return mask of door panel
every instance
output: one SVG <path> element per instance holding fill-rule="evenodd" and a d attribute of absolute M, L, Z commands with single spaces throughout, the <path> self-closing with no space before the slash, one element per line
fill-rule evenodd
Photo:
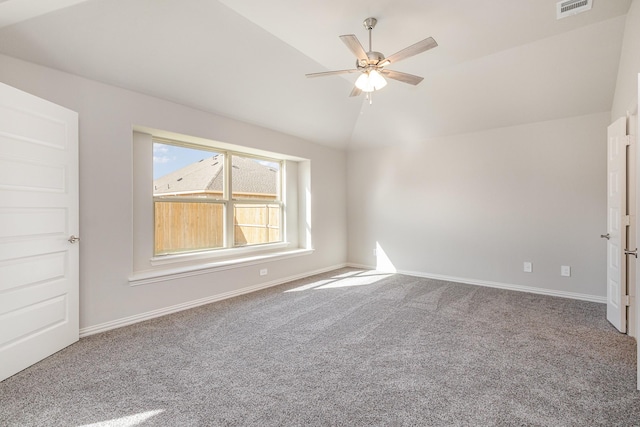
<path fill-rule="evenodd" d="M 638 114 L 630 116 L 628 123 L 628 131 L 630 142 L 628 149 L 627 181 L 628 185 L 627 190 L 627 208 L 630 219 L 630 223 L 627 234 L 628 235 L 627 244 L 629 249 L 638 248 L 636 235 L 637 217 L 637 139 L 637 124 Z M 627 295 L 629 295 L 629 305 L 627 308 L 627 322 L 628 334 L 633 337 L 637 337 L 636 319 L 637 313 L 636 306 L 636 279 L 637 259 L 629 257 L 627 264 Z"/>
<path fill-rule="evenodd" d="M 626 257 L 624 253 L 627 243 L 627 232 L 625 220 L 627 212 L 627 190 L 626 186 L 627 150 L 627 135 L 626 117 L 622 117 L 608 127 L 608 161 L 607 165 L 608 179 L 607 188 L 608 220 L 607 267 L 607 320 L 613 324 L 620 332 L 626 332 L 626 307 L 623 302 L 623 295 L 626 295 Z"/>
<path fill-rule="evenodd" d="M 0 381 L 12 375 L 78 340 L 79 327 L 78 310 L 78 244 L 72 244 L 67 240 L 71 234 L 78 235 L 78 116 L 74 112 L 0 83 L 0 278 Z"/>

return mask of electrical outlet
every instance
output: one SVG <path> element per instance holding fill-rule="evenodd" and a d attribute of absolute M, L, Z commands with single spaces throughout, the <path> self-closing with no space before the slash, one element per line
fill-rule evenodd
<path fill-rule="evenodd" d="M 532 271 L 532 263 L 530 262 L 524 262 L 523 267 L 523 271 L 526 272 L 531 273 Z"/>
<path fill-rule="evenodd" d="M 568 277 L 572 276 L 571 275 L 571 267 L 569 266 L 561 266 L 561 276 Z"/>
<path fill-rule="evenodd" d="M 264 268 L 266 269 L 261 269 L 259 273 L 261 277 L 262 276 L 266 276 L 268 273 L 268 269 Z"/>
<path fill-rule="evenodd" d="M 373 256 L 376 257 L 377 255 L 377 248 L 374 248 L 373 251 Z"/>

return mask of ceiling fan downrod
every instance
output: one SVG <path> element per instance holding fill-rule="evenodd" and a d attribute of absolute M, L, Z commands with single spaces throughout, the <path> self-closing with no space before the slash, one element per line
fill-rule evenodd
<path fill-rule="evenodd" d="M 372 30 L 374 29 L 377 22 L 377 18 L 369 17 L 363 21 L 363 25 L 368 32 L 369 36 L 369 52 L 373 51 L 372 50 Z"/>

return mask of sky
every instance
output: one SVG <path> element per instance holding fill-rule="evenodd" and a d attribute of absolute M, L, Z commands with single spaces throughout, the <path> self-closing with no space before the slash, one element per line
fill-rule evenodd
<path fill-rule="evenodd" d="M 218 154 L 212 151 L 198 150 L 176 146 L 158 143 L 153 143 L 153 179 L 156 179 L 183 167 L 206 158 Z"/>
<path fill-rule="evenodd" d="M 219 154 L 213 151 L 199 150 L 154 142 L 153 147 L 153 180 L 157 179 L 183 167 L 209 157 Z M 278 170 L 280 164 L 263 160 L 254 160 L 260 163 Z"/>

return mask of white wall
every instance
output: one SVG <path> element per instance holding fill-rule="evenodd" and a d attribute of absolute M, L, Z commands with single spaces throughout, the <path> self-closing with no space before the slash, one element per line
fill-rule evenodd
<path fill-rule="evenodd" d="M 620 59 L 615 94 L 611 114 L 611 122 L 623 116 L 637 104 L 638 82 L 638 73 L 640 73 L 640 0 L 633 0 L 626 18 L 625 29 L 622 50 Z"/>
<path fill-rule="evenodd" d="M 80 262 L 80 325 L 83 329 L 175 305 L 230 292 L 243 288 L 344 264 L 346 260 L 346 226 L 345 153 L 266 129 L 78 77 L 0 55 L 0 81 L 78 112 L 80 124 L 80 232 L 81 237 Z M 132 128 L 138 125 L 310 159 L 314 254 L 250 267 L 133 287 L 129 286 L 128 278 L 132 271 L 132 181 Z M 259 277 L 258 269 L 269 267 L 269 276 Z"/>
<path fill-rule="evenodd" d="M 398 271 L 552 290 L 601 298 L 605 296 L 605 275 L 606 245 L 599 235 L 606 232 L 606 129 L 611 115 L 607 112 L 591 115 L 442 138 L 416 145 L 348 152 L 348 187 L 349 261 L 355 264 L 376 266 L 373 250 L 377 242 Z M 560 265 L 572 266 L 571 277 L 560 277 Z M 533 262 L 533 273 L 523 273 L 523 261 Z"/>

